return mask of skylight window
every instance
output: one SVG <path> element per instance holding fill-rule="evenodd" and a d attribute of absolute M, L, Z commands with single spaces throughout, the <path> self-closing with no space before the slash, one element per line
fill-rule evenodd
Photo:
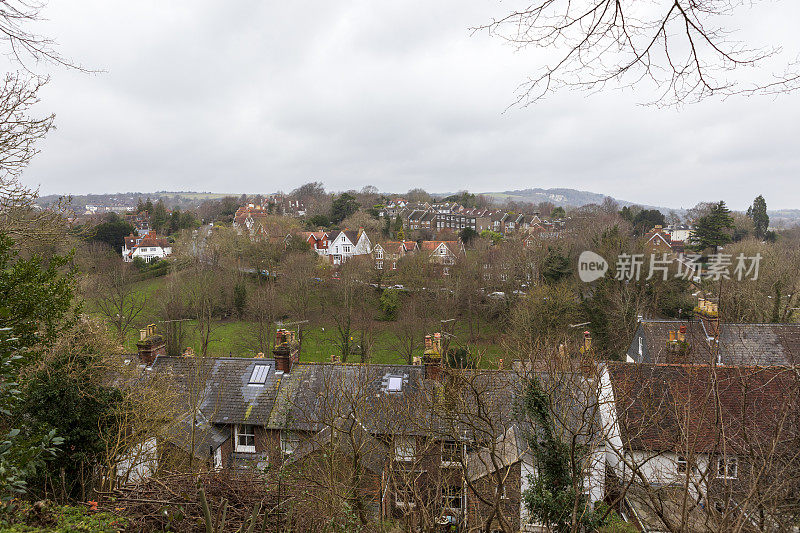
<path fill-rule="evenodd" d="M 249 384 L 254 385 L 261 385 L 265 384 L 268 373 L 270 366 L 265 364 L 256 364 L 253 368 L 252 374 L 250 378 Z"/>
<path fill-rule="evenodd" d="M 388 392 L 401 392 L 402 389 L 403 379 L 401 376 L 390 376 L 388 380 L 387 389 Z"/>

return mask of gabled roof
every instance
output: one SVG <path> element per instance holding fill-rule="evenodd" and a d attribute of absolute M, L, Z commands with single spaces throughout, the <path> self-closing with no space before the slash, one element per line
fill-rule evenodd
<path fill-rule="evenodd" d="M 441 245 L 445 246 L 451 254 L 455 254 L 459 253 L 461 248 L 460 241 L 423 241 L 420 245 L 420 249 L 431 253 L 435 252 Z"/>
<path fill-rule="evenodd" d="M 359 232 L 353 230 L 345 229 L 343 230 L 334 230 L 329 233 L 328 237 L 330 242 L 335 241 L 342 233 L 346 237 L 349 242 L 354 245 L 358 242 Z"/>
<path fill-rule="evenodd" d="M 703 365 L 649 365 L 629 363 L 608 363 L 608 369 L 614 396 L 616 411 L 625 445 L 633 449 L 657 451 L 674 451 L 680 453 L 749 453 L 756 447 L 785 444 L 790 441 L 797 447 L 798 431 L 797 401 L 799 378 L 794 369 L 782 367 L 727 367 Z"/>

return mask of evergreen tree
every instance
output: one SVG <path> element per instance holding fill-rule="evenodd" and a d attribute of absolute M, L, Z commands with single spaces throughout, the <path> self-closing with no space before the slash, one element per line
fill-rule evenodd
<path fill-rule="evenodd" d="M 696 223 L 691 235 L 692 247 L 699 252 L 713 247 L 715 253 L 719 247 L 731 242 L 732 238 L 728 230 L 734 229 L 734 222 L 729 210 L 723 201 L 712 205 L 709 211 L 706 215 L 699 218 Z"/>
<path fill-rule="evenodd" d="M 342 221 L 358 211 L 359 205 L 355 197 L 348 193 L 343 193 L 333 201 L 331 208 L 330 219 L 332 223 L 337 224 L 341 223 Z"/>
<path fill-rule="evenodd" d="M 238 318 L 241 319 L 244 315 L 247 304 L 247 290 L 245 284 L 239 281 L 234 287 L 233 296 L 233 300 L 234 306 L 236 310 Z"/>
<path fill-rule="evenodd" d="M 21 393 L 18 384 L 22 367 L 37 358 L 42 350 L 62 335 L 71 313 L 74 279 L 72 275 L 64 275 L 59 272 L 67 263 L 67 258 L 55 257 L 46 262 L 37 256 L 27 259 L 19 259 L 12 240 L 0 233 L 0 384 L 0 423 L 3 429 L 3 441 L 0 447 L 0 501 L 6 503 L 13 496 L 27 491 L 29 479 L 43 467 L 45 459 L 52 458 L 56 453 L 56 447 L 64 441 L 53 428 L 36 428 L 42 432 L 34 431 L 20 411 Z M 61 397 L 58 401 L 68 406 Z"/>
<path fill-rule="evenodd" d="M 658 209 L 644 209 L 635 215 L 632 220 L 632 223 L 634 227 L 634 233 L 637 235 L 643 235 L 658 225 L 665 226 L 665 216 Z"/>
<path fill-rule="evenodd" d="M 164 232 L 167 228 L 168 214 L 163 200 L 159 200 L 152 208 L 150 215 L 150 223 L 152 228 L 158 233 Z"/>
<path fill-rule="evenodd" d="M 397 215 L 395 219 L 393 228 L 393 232 L 397 235 L 398 233 L 403 231 L 403 221 L 399 214 Z"/>
<path fill-rule="evenodd" d="M 537 468 L 535 476 L 529 476 L 530 486 L 522 495 L 525 506 L 536 521 L 545 525 L 550 532 L 567 532 L 572 531 L 573 514 L 577 511 L 576 518 L 581 527 L 580 530 L 595 531 L 602 525 L 602 514 L 594 509 L 584 493 L 583 470 L 587 451 L 584 446 L 577 444 L 571 446 L 560 438 L 552 412 L 550 398 L 536 378 L 532 378 L 527 384 L 523 399 L 523 408 L 526 415 L 535 423 L 535 430 L 527 439 Z"/>
<path fill-rule="evenodd" d="M 761 239 L 765 238 L 768 230 L 769 222 L 769 217 L 767 213 L 767 206 L 765 200 L 761 194 L 754 199 L 753 205 L 748 208 L 747 216 L 752 219 L 754 226 L 754 230 L 756 238 Z"/>

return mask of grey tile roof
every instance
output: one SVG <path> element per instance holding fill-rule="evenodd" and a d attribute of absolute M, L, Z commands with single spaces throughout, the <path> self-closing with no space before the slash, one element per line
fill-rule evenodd
<path fill-rule="evenodd" d="M 191 413 L 194 404 L 202 415 L 200 423 L 221 426 L 247 423 L 277 430 L 283 429 L 317 433 L 321 439 L 332 437 L 323 433 L 342 423 L 357 423 L 365 433 L 373 436 L 416 435 L 447 439 L 455 435 L 482 443 L 506 435 L 514 435 L 503 446 L 513 446 L 503 454 L 514 463 L 527 447 L 526 435 L 530 435 L 535 424 L 523 415 L 520 405 L 526 378 L 515 370 L 468 370 L 451 377 L 445 371 L 439 381 L 425 379 L 425 367 L 412 365 L 297 363 L 289 374 L 275 375 L 273 360 L 235 358 L 158 357 L 151 372 L 169 374 L 179 391 L 180 413 Z M 594 412 L 590 401 L 588 427 L 584 392 L 575 390 L 575 381 L 563 375 L 555 377 L 537 374 L 540 382 L 550 394 L 553 406 L 560 414 L 557 424 L 587 442 L 594 438 Z M 196 448 L 202 451 L 229 438 L 230 430 L 223 427 L 213 431 L 196 432 Z M 254 364 L 269 364 L 271 367 L 264 386 L 249 385 Z M 180 424 L 172 438 L 191 443 L 189 415 L 185 424 Z M 399 391 L 389 390 L 390 377 L 399 377 L 403 384 Z"/>
<path fill-rule="evenodd" d="M 720 327 L 719 344 L 719 363 L 729 365 L 784 366 L 800 364 L 800 324 L 736 324 L 722 323 Z M 636 362 L 663 364 L 676 363 L 709 364 L 715 357 L 715 351 L 709 341 L 707 332 L 700 321 L 654 320 L 643 320 L 640 325 L 626 354 Z M 668 351 L 667 346 L 670 331 L 677 331 L 682 326 L 687 326 L 686 334 L 690 347 L 689 353 L 679 359 Z"/>
<path fill-rule="evenodd" d="M 280 383 L 280 376 L 276 375 L 274 361 L 266 359 L 174 357 L 158 357 L 153 365 L 153 372 L 171 373 L 186 403 L 187 410 L 191 409 L 190 405 L 197 405 L 202 413 L 214 424 L 233 424 L 242 423 L 264 425 L 269 420 L 275 401 Z M 250 385 L 249 381 L 256 364 L 268 364 L 270 368 L 264 385 Z"/>

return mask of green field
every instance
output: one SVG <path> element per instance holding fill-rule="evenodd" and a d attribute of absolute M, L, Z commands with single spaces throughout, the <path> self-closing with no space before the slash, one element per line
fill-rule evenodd
<path fill-rule="evenodd" d="M 207 354 L 215 356 L 253 357 L 258 351 L 254 323 L 245 320 L 230 319 L 215 321 Z M 330 356 L 340 353 L 335 324 L 312 320 L 302 326 L 302 361 L 330 361 Z M 147 297 L 147 303 L 134 328 L 128 332 L 124 346 L 125 352 L 134 353 L 139 335 L 138 329 L 150 323 L 156 324 L 160 329 L 158 291 L 167 282 L 165 277 L 144 280 L 135 284 L 136 291 Z M 391 322 L 374 321 L 374 343 L 369 362 L 404 364 L 406 359 L 396 347 L 397 340 L 391 332 Z M 469 346 L 471 353 L 480 353 L 485 364 L 491 364 L 503 355 L 495 328 L 485 325 L 479 336 L 479 341 Z M 200 352 L 201 342 L 195 321 L 188 320 L 181 323 L 185 338 L 184 345 Z M 464 346 L 468 335 L 456 326 L 454 344 Z M 87 301 L 84 309 L 95 315 L 98 311 L 91 301 Z M 360 362 L 360 355 L 350 355 L 348 362 Z M 353 332 L 354 342 L 358 340 L 357 334 Z M 420 348 L 415 355 L 422 355 Z"/>

